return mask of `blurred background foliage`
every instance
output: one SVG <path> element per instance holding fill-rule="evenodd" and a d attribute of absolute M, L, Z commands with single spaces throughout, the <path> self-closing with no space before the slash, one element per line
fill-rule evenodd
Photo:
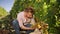
<path fill-rule="evenodd" d="M 0 7 L 0 19 L 5 16 L 9 14 L 6 14 L 9 12 L 6 12 L 6 10 L 4 8 Z"/>
<path fill-rule="evenodd" d="M 39 20 L 43 21 L 49 24 L 49 30 L 48 28 L 49 34 L 60 34 L 60 0 L 13 0 L 15 1 L 11 10 L 10 9 L 10 13 L 9 15 L 3 8 L 2 10 L 0 6 L 1 13 L 0 11 L 0 16 L 3 15 L 4 16 L 6 14 L 8 14 L 8 15 L 1 19 L 0 20 L 1 23 L 5 23 L 5 24 L 6 29 L 13 28 L 8 24 L 11 24 L 12 20 L 16 19 L 17 15 L 17 13 L 18 13 L 22 11 L 27 7 L 32 6 L 34 8 L 35 14 L 34 12 L 35 17 L 39 18 Z M 1 11 L 5 11 L 6 13 L 3 12 Z M 4 13 L 4 15 L 2 14 Z M 1 24 L 0 26 L 1 28 Z M 4 27 L 3 25 L 2 27 Z M 1 22 L 1 20 L 2 20 L 2 21 Z M 7 24 L 7 25 L 6 26 L 6 24 Z"/>

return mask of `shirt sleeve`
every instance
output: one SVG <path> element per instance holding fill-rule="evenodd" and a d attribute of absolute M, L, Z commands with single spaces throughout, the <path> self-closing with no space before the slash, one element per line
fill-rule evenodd
<path fill-rule="evenodd" d="M 19 13 L 17 16 L 17 19 L 20 27 L 24 26 L 23 25 L 22 17 Z"/>

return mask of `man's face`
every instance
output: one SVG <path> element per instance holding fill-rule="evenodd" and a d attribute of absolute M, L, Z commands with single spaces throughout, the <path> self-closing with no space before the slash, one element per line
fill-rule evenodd
<path fill-rule="evenodd" d="M 27 16 L 28 18 L 32 18 L 33 16 L 34 15 L 30 12 L 27 12 Z"/>

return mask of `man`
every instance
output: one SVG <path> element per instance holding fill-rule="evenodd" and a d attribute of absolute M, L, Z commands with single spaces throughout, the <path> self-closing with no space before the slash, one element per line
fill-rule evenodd
<path fill-rule="evenodd" d="M 13 26 L 16 32 L 16 34 L 20 34 L 21 29 L 22 30 L 25 30 L 26 32 L 26 34 L 28 34 L 34 31 L 35 28 L 31 28 L 31 25 L 35 23 L 35 21 L 33 17 L 34 12 L 32 7 L 28 7 L 30 8 L 27 8 L 23 11 L 19 13 L 18 12 L 17 18 L 18 19 L 13 21 Z"/>

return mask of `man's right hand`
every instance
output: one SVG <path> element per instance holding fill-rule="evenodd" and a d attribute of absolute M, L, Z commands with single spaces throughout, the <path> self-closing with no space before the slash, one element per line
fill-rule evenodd
<path fill-rule="evenodd" d="M 37 28 L 30 28 L 30 30 L 35 30 Z"/>

